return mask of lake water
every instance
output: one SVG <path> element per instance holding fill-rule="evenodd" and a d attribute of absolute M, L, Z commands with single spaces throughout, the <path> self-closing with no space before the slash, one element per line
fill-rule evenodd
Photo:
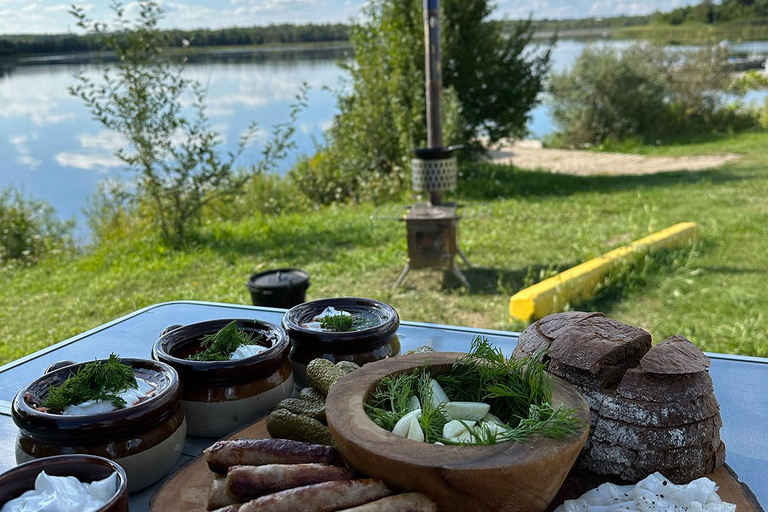
<path fill-rule="evenodd" d="M 92 119 L 80 100 L 69 95 L 66 88 L 74 83 L 72 73 L 82 69 L 93 76 L 93 67 L 61 63 L 17 67 L 0 71 L 0 188 L 13 184 L 22 188 L 29 194 L 47 201 L 55 207 L 61 218 L 77 218 L 79 237 L 86 235 L 81 209 L 101 178 L 121 176 L 121 163 L 114 155 L 122 140 L 103 129 Z M 237 55 L 190 62 L 186 70 L 187 76 L 203 83 L 208 89 L 207 105 L 212 126 L 223 135 L 225 149 L 234 149 L 240 134 L 252 120 L 257 120 L 265 137 L 273 124 L 287 120 L 290 106 L 302 83 L 310 85 L 308 107 L 301 113 L 297 126 L 297 149 L 283 166 L 286 170 L 300 154 L 311 154 L 336 112 L 334 95 L 326 88 L 337 89 L 343 85 L 342 74 L 336 62 L 346 57 L 343 49 L 294 52 L 270 52 L 247 56 Z M 552 55 L 555 70 L 566 69 L 578 57 L 586 43 L 578 41 L 560 41 Z M 552 131 L 553 127 L 546 105 L 534 109 L 529 127 L 533 137 L 540 137 Z M 244 166 L 257 161 L 264 137 L 260 137 L 238 161 Z M 768 53 L 768 42 L 741 44 L 736 50 Z M 628 42 L 612 41 L 600 43 L 621 47 Z M 764 94 L 756 94 L 752 99 L 760 99 Z"/>

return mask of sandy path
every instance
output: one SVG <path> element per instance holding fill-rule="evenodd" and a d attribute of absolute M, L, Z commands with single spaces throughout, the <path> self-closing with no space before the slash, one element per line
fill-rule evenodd
<path fill-rule="evenodd" d="M 556 173 L 585 176 L 590 175 L 639 175 L 680 171 L 698 171 L 715 168 L 738 159 L 738 155 L 729 153 L 723 154 L 680 157 L 654 157 L 616 153 L 542 148 L 538 141 L 520 141 L 511 145 L 501 143 L 488 153 L 488 158 L 498 164 L 511 164 L 522 169 L 541 169 Z"/>

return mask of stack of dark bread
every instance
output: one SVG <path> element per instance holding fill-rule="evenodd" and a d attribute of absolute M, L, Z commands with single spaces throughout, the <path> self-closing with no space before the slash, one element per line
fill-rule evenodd
<path fill-rule="evenodd" d="M 719 434 L 722 424 L 708 369 L 710 361 L 696 346 L 682 336 L 673 336 L 652 347 L 650 334 L 642 329 L 611 320 L 601 313 L 568 312 L 550 315 L 534 323 L 521 334 L 514 355 L 523 356 L 546 350 L 550 373 L 568 381 L 583 394 L 591 410 L 590 436 L 577 462 L 578 467 L 600 474 L 615 476 L 628 481 L 639 481 L 657 470 L 676 483 L 686 483 L 712 472 L 724 463 L 725 449 Z"/>

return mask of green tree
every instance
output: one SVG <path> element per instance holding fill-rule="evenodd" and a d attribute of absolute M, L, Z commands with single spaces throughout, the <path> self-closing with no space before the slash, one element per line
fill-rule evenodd
<path fill-rule="evenodd" d="M 553 75 L 551 81 L 552 113 L 559 130 L 557 136 L 565 145 L 598 144 L 636 139 L 649 143 L 703 133 L 736 131 L 755 127 L 757 123 L 755 115 L 737 103 L 727 103 L 724 93 L 742 94 L 745 88 L 735 89 L 727 66 L 728 50 L 719 46 L 686 52 L 671 50 L 649 44 L 637 43 L 621 51 L 609 47 L 593 46 L 587 47 L 577 60 L 571 70 Z"/>
<path fill-rule="evenodd" d="M 27 197 L 18 189 L 11 187 L 0 190 L 0 263 L 17 262 L 26 265 L 33 264 L 43 256 L 56 253 L 73 248 L 72 234 L 74 227 L 74 220 L 63 222 L 57 219 L 53 207 L 43 201 Z"/>
<path fill-rule="evenodd" d="M 364 22 L 351 28 L 350 37 L 355 49 L 352 61 L 344 66 L 350 77 L 338 100 L 340 111 L 328 135 L 328 144 L 318 155 L 296 167 L 290 175 L 317 201 L 328 202 L 343 199 L 386 198 L 400 193 L 407 182 L 411 150 L 426 143 L 426 107 L 424 77 L 424 34 L 422 1 L 372 0 L 364 10 Z M 530 22 L 519 23 L 511 34 L 503 35 L 503 23 L 489 19 L 492 9 L 488 0 L 443 0 L 442 5 L 443 62 L 444 90 L 443 118 L 444 143 L 477 145 L 482 135 L 493 139 L 524 134 L 530 110 L 535 105 L 549 66 L 550 56 L 548 48 L 533 54 L 526 49 L 534 32 Z"/>
<path fill-rule="evenodd" d="M 113 50 L 117 61 L 114 65 L 100 64 L 100 82 L 78 73 L 77 84 L 69 89 L 72 94 L 81 98 L 97 120 L 105 127 L 122 135 L 127 140 L 127 147 L 120 149 L 116 154 L 136 176 L 136 193 L 147 203 L 164 239 L 175 245 L 182 243 L 189 232 L 199 222 L 204 206 L 218 196 L 236 193 L 253 174 L 271 169 L 277 160 L 284 156 L 293 134 L 293 123 L 277 125 L 272 138 L 266 145 L 260 162 L 246 171 L 234 169 L 235 162 L 258 132 L 254 122 L 241 137 L 236 151 L 221 155 L 221 136 L 210 127 L 205 111 L 205 91 L 199 83 L 183 76 L 185 57 L 176 62 L 165 56 L 164 51 L 169 45 L 169 35 L 157 28 L 163 12 L 156 1 L 141 1 L 138 19 L 132 21 L 126 17 L 123 5 L 117 2 L 112 5 L 117 19 L 112 27 L 87 17 L 83 9 L 73 6 L 72 14 L 77 18 L 77 24 L 100 43 L 100 50 Z M 291 114 L 293 121 L 305 100 L 302 90 Z M 191 101 L 191 107 L 185 108 L 184 101 Z"/>

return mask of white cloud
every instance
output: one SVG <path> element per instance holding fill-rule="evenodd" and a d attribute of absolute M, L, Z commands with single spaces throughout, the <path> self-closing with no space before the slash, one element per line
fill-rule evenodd
<path fill-rule="evenodd" d="M 102 130 L 95 134 L 81 134 L 75 137 L 82 148 L 86 149 L 105 150 L 113 153 L 122 148 L 126 147 L 128 143 L 127 139 L 120 134 L 109 130 Z"/>
<path fill-rule="evenodd" d="M 56 161 L 61 165 L 67 167 L 72 167 L 85 170 L 96 170 L 101 172 L 105 172 L 110 168 L 118 167 L 124 164 L 116 157 L 111 155 L 97 154 L 91 154 L 68 152 L 61 152 L 56 155 Z"/>
<path fill-rule="evenodd" d="M 123 166 L 125 164 L 114 155 L 118 149 L 127 147 L 128 142 L 122 135 L 108 130 L 101 130 L 95 134 L 77 134 L 75 138 L 83 152 L 61 152 L 56 155 L 56 160 L 61 166 L 104 172 L 111 168 Z"/>
<path fill-rule="evenodd" d="M 16 162 L 28 166 L 31 170 L 35 170 L 40 167 L 42 161 L 33 157 L 28 146 L 29 137 L 26 135 L 20 135 L 16 136 L 11 136 L 8 141 L 13 145 L 17 152 Z M 32 139 L 35 139 L 34 135 Z"/>

